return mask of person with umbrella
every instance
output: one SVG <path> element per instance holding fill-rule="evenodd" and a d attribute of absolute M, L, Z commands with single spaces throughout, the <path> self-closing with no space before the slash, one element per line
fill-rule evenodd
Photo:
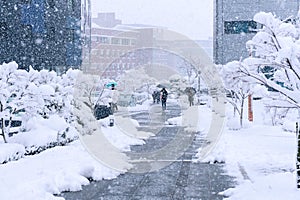
<path fill-rule="evenodd" d="M 196 89 L 192 87 L 187 87 L 185 90 L 185 92 L 188 96 L 189 105 L 192 106 L 194 105 L 194 96 L 196 93 Z"/>
<path fill-rule="evenodd" d="M 166 110 L 166 103 L 168 95 L 168 93 L 166 89 L 165 88 L 161 88 L 163 89 L 160 91 L 161 100 L 162 104 L 162 109 L 165 110 Z"/>
<path fill-rule="evenodd" d="M 111 87 L 110 98 L 109 104 L 111 108 L 112 112 L 113 113 L 118 110 L 117 102 L 118 100 L 119 94 L 115 87 L 116 85 L 116 83 L 111 83 L 110 86 Z"/>

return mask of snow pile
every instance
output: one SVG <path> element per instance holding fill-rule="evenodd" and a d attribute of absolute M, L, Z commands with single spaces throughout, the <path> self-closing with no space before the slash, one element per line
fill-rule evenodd
<path fill-rule="evenodd" d="M 0 144 L 0 164 L 7 163 L 7 162 L 17 160 L 23 157 L 25 153 L 25 149 L 23 145 L 11 143 L 12 144 L 4 143 L 2 144 Z"/>
<path fill-rule="evenodd" d="M 74 140 L 78 138 L 76 130 L 72 127 L 67 124 L 64 119 L 56 115 L 52 115 L 49 119 L 44 119 L 40 117 L 36 117 L 29 120 L 27 124 L 27 129 L 30 131 L 24 132 L 20 132 L 9 139 L 9 143 L 16 143 L 20 144 L 24 146 L 26 150 L 26 154 L 33 154 L 38 153 L 48 148 L 53 147 L 59 145 L 63 145 Z"/>
<path fill-rule="evenodd" d="M 271 174 L 267 176 L 258 177 L 254 182 L 247 180 L 241 185 L 236 188 L 227 190 L 221 194 L 225 196 L 232 196 L 229 198 L 224 198 L 227 200 L 284 200 L 282 199 L 291 200 L 295 200 L 299 199 L 300 191 L 297 191 L 295 181 L 296 178 L 295 175 L 289 172 L 280 172 L 282 173 Z"/>
<path fill-rule="evenodd" d="M 166 124 L 171 125 L 176 125 L 181 126 L 182 124 L 182 116 L 178 117 L 170 118 L 166 121 Z"/>
<path fill-rule="evenodd" d="M 37 199 L 64 199 L 53 195 L 58 194 L 64 191 L 77 191 L 82 189 L 82 185 L 89 185 L 90 179 L 94 180 L 109 179 L 115 178 L 122 172 L 111 169 L 101 164 L 93 158 L 83 147 L 78 140 L 65 146 L 57 146 L 32 156 L 26 156 L 16 162 L 10 162 L 4 165 L 0 165 L 0 178 L 1 176 L 0 189 L 1 199 L 11 200 L 18 199 L 26 200 Z M 35 148 L 49 145 L 52 142 L 57 142 L 58 133 L 63 133 L 67 128 L 70 131 L 66 133 L 66 138 L 76 136 L 76 131 L 68 126 L 64 119 L 58 116 L 53 115 L 48 119 L 38 118 L 34 118 L 27 124 L 30 131 L 18 134 L 11 138 L 9 142 L 18 142 L 21 144 L 15 144 L 15 148 L 23 149 L 23 156 L 25 152 L 24 146 L 27 147 L 26 151 L 31 151 L 36 150 Z M 101 127 L 101 123 L 98 121 L 102 131 L 105 136 L 110 143 L 122 151 L 130 151 L 130 145 L 139 145 L 144 144 L 144 140 L 133 137 L 121 131 L 117 125 L 110 127 Z M 0 158 L 9 157 L 11 144 L 0 144 L 0 148 L 1 152 L 6 152 Z M 12 192 L 6 188 L 13 188 L 15 192 Z"/>
<path fill-rule="evenodd" d="M 0 178 L 1 176 L 0 189 L 1 199 L 11 200 L 16 199 L 24 200 L 35 199 L 41 199 L 45 200 L 52 199 L 63 199 L 52 196 L 52 194 L 58 194 L 63 191 L 74 191 L 81 190 L 81 186 L 89 184 L 89 178 L 96 180 L 100 180 L 104 178 L 109 179 L 116 177 L 120 173 L 105 167 L 94 160 L 82 147 L 78 141 L 69 146 L 56 147 L 43 152 L 37 155 L 26 157 L 16 162 L 11 162 L 4 165 L 0 165 Z M 8 189 L 9 188 L 13 189 L 13 192 Z M 23 184 L 25 180 L 27 184 Z"/>
<path fill-rule="evenodd" d="M 145 144 L 144 140 L 142 140 L 132 136 L 133 135 L 128 135 L 131 133 L 126 134 L 126 132 L 122 132 L 116 125 L 112 127 L 106 127 L 108 128 L 102 127 L 102 131 L 105 136 L 111 144 L 122 151 L 130 151 L 130 145 L 141 145 Z"/>

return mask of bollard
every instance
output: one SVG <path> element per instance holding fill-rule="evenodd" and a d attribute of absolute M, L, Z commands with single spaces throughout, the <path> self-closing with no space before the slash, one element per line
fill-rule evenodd
<path fill-rule="evenodd" d="M 252 95 L 249 95 L 248 98 L 248 120 L 251 122 L 253 122 L 253 116 L 252 101 Z"/>
<path fill-rule="evenodd" d="M 114 126 L 114 120 L 115 119 L 111 118 L 109 120 L 109 125 L 110 127 Z"/>

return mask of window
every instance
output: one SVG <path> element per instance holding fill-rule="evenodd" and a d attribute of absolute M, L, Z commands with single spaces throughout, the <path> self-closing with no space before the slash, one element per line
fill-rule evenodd
<path fill-rule="evenodd" d="M 120 44 L 120 39 L 116 38 L 112 38 L 111 41 L 112 44 Z"/>
<path fill-rule="evenodd" d="M 26 4 L 31 4 L 31 0 L 20 0 L 21 3 Z"/>
<path fill-rule="evenodd" d="M 100 37 L 100 43 L 104 44 L 108 44 L 109 42 L 109 41 L 108 37 Z"/>
<path fill-rule="evenodd" d="M 48 30 L 48 35 L 47 35 L 49 40 L 53 40 L 51 41 L 55 40 L 55 34 L 56 30 L 55 32 L 55 27 L 49 27 Z"/>
<path fill-rule="evenodd" d="M 67 29 L 67 31 L 66 38 L 67 42 L 74 42 L 75 40 L 75 30 L 73 29 Z"/>
<path fill-rule="evenodd" d="M 0 22 L 0 38 L 6 38 L 8 34 L 7 31 L 8 33 L 8 27 L 6 22 Z"/>
<path fill-rule="evenodd" d="M 30 39 L 32 36 L 32 29 L 31 25 L 24 25 L 23 27 L 22 25 L 23 34 L 22 32 L 22 37 L 25 39 Z"/>
<path fill-rule="evenodd" d="M 122 45 L 129 45 L 130 44 L 130 40 L 128 39 L 122 39 Z"/>
<path fill-rule="evenodd" d="M 55 0 L 47 0 L 48 4 L 50 8 L 54 8 L 55 6 Z"/>
<path fill-rule="evenodd" d="M 135 45 L 136 44 L 136 40 L 132 39 L 131 41 L 131 45 Z"/>
<path fill-rule="evenodd" d="M 75 4 L 74 0 L 67 0 L 67 6 L 69 11 L 74 11 L 75 9 Z"/>
<path fill-rule="evenodd" d="M 225 30 L 225 34 L 232 34 L 249 33 L 255 33 L 257 28 L 257 23 L 254 21 L 225 21 L 224 26 Z"/>
<path fill-rule="evenodd" d="M 91 41 L 93 42 L 97 42 L 98 41 L 98 37 L 96 36 L 91 36 Z"/>

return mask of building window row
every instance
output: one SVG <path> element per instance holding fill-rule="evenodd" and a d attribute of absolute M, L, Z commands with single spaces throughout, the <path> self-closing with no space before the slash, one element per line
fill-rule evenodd
<path fill-rule="evenodd" d="M 257 31 L 258 26 L 256 22 L 254 21 L 225 21 L 224 24 L 224 29 L 225 34 L 233 34 L 250 33 L 256 33 Z"/>
<path fill-rule="evenodd" d="M 134 39 L 120 38 L 111 37 L 99 36 L 92 36 L 91 40 L 94 42 L 104 44 L 121 45 L 126 46 L 130 46 L 130 45 L 132 46 L 136 44 L 135 40 Z"/>
<path fill-rule="evenodd" d="M 124 58 L 129 59 L 135 59 L 135 55 L 134 54 L 130 54 L 126 53 L 129 51 L 125 50 L 120 50 L 104 49 L 100 49 L 98 50 L 96 49 L 91 50 L 94 52 L 93 55 L 100 55 L 102 57 L 119 57 L 124 56 Z"/>

